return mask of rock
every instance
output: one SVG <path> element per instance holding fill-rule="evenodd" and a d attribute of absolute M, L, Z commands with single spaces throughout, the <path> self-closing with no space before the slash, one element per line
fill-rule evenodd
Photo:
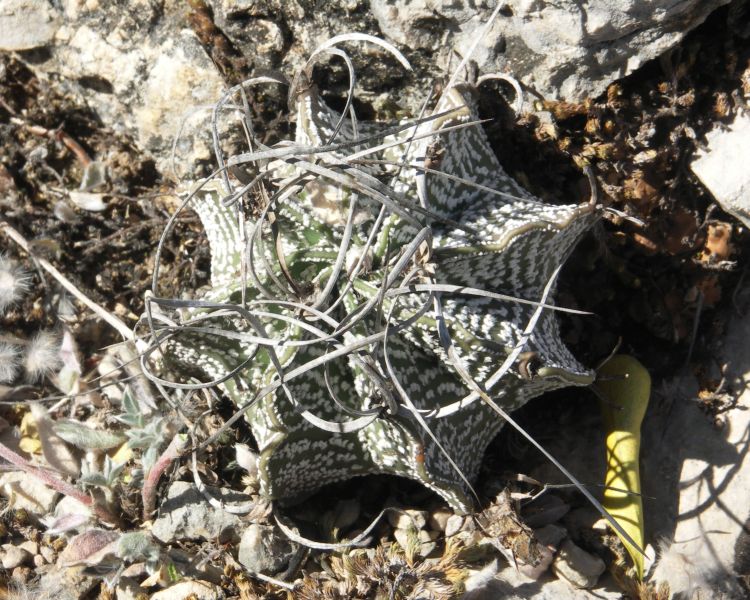
<path fill-rule="evenodd" d="M 534 537 L 542 544 L 554 550 L 558 548 L 561 541 L 567 537 L 567 532 L 565 528 L 554 524 L 550 524 L 534 530 Z"/>
<path fill-rule="evenodd" d="M 465 519 L 462 515 L 452 514 L 448 519 L 445 526 L 445 533 L 446 537 L 450 537 L 456 534 L 463 530 Z"/>
<path fill-rule="evenodd" d="M 565 540 L 552 564 L 552 569 L 555 574 L 571 583 L 575 588 L 586 589 L 594 587 L 601 575 L 605 570 L 606 566 L 602 559 L 587 552 L 579 547 L 569 540 Z"/>
<path fill-rule="evenodd" d="M 42 590 L 54 590 L 54 600 L 78 600 L 86 597 L 97 586 L 101 585 L 101 580 L 97 578 L 84 576 L 80 569 L 57 568 L 53 568 L 45 572 L 41 575 L 37 589 Z"/>
<path fill-rule="evenodd" d="M 221 584 L 223 576 L 223 564 L 220 562 L 204 561 L 200 555 L 192 553 L 185 552 L 177 548 L 173 547 L 168 550 L 168 560 L 174 564 L 180 574 L 187 578 L 197 579 L 216 584 Z"/>
<path fill-rule="evenodd" d="M 538 528 L 557 521 L 563 517 L 570 509 L 570 506 L 557 496 L 550 494 L 545 494 L 535 501 L 524 507 L 521 515 L 525 523 L 532 528 Z"/>
<path fill-rule="evenodd" d="M 238 48 L 253 48 L 253 52 L 249 56 L 254 62 L 256 66 L 269 67 L 277 63 L 284 48 L 285 36 L 279 24 L 259 7 L 260 3 L 246 0 L 219 0 L 211 3 L 214 9 L 214 22 L 218 27 Z"/>
<path fill-rule="evenodd" d="M 480 570 L 468 570 L 469 575 L 464 584 L 466 591 L 461 600 L 493 600 L 499 598 L 514 600 L 521 598 L 512 593 L 512 587 L 506 583 L 498 580 L 495 576 L 498 572 L 498 560 L 493 560 Z"/>
<path fill-rule="evenodd" d="M 193 31 L 187 28 L 183 7 L 179 3 L 135 0 L 126 12 L 97 2 L 80 3 L 75 0 L 62 1 L 61 21 L 46 60 L 35 61 L 34 68 L 38 73 L 66 77 L 67 89 L 95 110 L 106 126 L 135 139 L 141 149 L 153 155 L 161 172 L 169 175 L 172 143 L 184 119 L 198 107 L 215 102 L 222 93 L 224 82 Z M 177 159 L 186 170 L 193 171 L 197 164 L 210 159 L 211 135 L 204 120 L 200 130 L 192 128 L 198 120 L 192 116 L 186 124 L 185 135 L 177 148 Z M 202 114 L 204 118 L 211 114 L 204 110 Z"/>
<path fill-rule="evenodd" d="M 388 513 L 388 520 L 392 527 L 405 530 L 412 529 L 421 530 L 426 526 L 429 515 L 428 511 L 423 511 L 411 509 L 407 509 L 397 512 L 393 511 Z"/>
<path fill-rule="evenodd" d="M 609 575 L 605 575 L 605 578 L 595 590 L 590 591 L 574 588 L 567 580 L 546 577 L 540 581 L 532 583 L 516 569 L 514 565 L 509 565 L 496 576 L 496 580 L 503 582 L 507 586 L 505 594 L 498 594 L 493 598 L 522 598 L 526 600 L 622 600 L 623 595 Z"/>
<path fill-rule="evenodd" d="M 428 524 L 433 531 L 445 532 L 448 521 L 454 513 L 450 509 L 444 508 L 440 508 L 435 510 L 430 514 Z"/>
<path fill-rule="evenodd" d="M 47 563 L 53 563 L 55 560 L 56 553 L 52 547 L 46 546 L 42 546 L 40 549 L 40 553 Z"/>
<path fill-rule="evenodd" d="M 189 598 L 192 600 L 223 600 L 225 597 L 224 592 L 218 587 L 205 581 L 193 580 L 185 580 L 177 583 L 167 588 L 154 593 L 151 597 L 152 600 L 186 600 Z"/>
<path fill-rule="evenodd" d="M 0 47 L 7 49 L 45 47 L 30 65 L 41 78 L 64 78 L 67 91 L 96 112 L 106 127 L 133 138 L 141 150 L 152 156 L 161 175 L 172 176 L 171 146 L 182 123 L 186 124 L 176 148 L 177 178 L 204 173 L 213 162 L 206 106 L 218 101 L 227 84 L 193 30 L 213 37 L 212 53 L 230 55 L 230 79 L 266 68 L 282 69 L 290 75 L 304 64 L 311 51 L 332 36 L 347 32 L 382 32 L 385 38 L 401 46 L 414 67 L 413 75 L 398 67 L 383 49 L 367 45 L 367 60 L 354 60 L 363 100 L 375 106 L 397 105 L 417 114 L 425 89 L 456 65 L 454 49 L 464 56 L 492 11 L 492 3 L 463 0 L 448 3 L 430 0 L 333 0 L 322 11 L 301 0 L 208 0 L 204 17 L 187 19 L 188 13 L 202 12 L 176 0 L 133 0 L 127 12 L 96 0 L 62 0 L 57 4 L 30 0 L 5 0 L 0 22 Z M 483 72 L 510 72 L 531 89 L 549 97 L 574 101 L 599 94 L 612 82 L 674 46 L 712 11 L 730 0 L 687 0 L 676 3 L 669 0 L 599 0 L 587 3 L 565 0 L 556 3 L 520 0 L 506 4 L 472 57 Z M 339 58 L 331 61 L 330 91 L 343 94 L 346 76 Z M 349 50 L 366 46 L 359 42 L 342 44 Z"/>
<path fill-rule="evenodd" d="M 360 512 L 360 505 L 359 500 L 351 499 L 337 502 L 333 510 L 334 514 L 333 525 L 336 529 L 343 530 L 352 526 L 358 519 Z"/>
<path fill-rule="evenodd" d="M 675 406 L 671 413 L 657 412 L 658 417 L 644 422 L 642 454 L 643 458 L 644 495 L 655 497 L 650 503 L 651 539 L 675 540 L 662 544 L 651 580 L 668 583 L 673 591 L 699 597 L 723 599 L 745 597 L 738 587 L 736 575 L 747 576 L 750 572 L 747 556 L 748 509 L 747 492 L 750 487 L 750 453 L 746 452 L 747 432 L 750 428 L 750 390 L 747 385 L 750 375 L 750 353 L 747 341 L 750 335 L 750 316 L 731 318 L 726 325 L 727 337 L 717 341 L 720 352 L 716 362 L 728 365 L 724 372 L 730 397 L 726 401 L 732 408 L 723 413 L 727 425 L 719 429 L 702 409 L 695 389 L 686 389 L 679 380 L 666 382 L 662 393 L 651 399 L 657 407 Z M 675 394 L 677 384 L 685 390 Z"/>
<path fill-rule="evenodd" d="M 520 0 L 512 3 L 506 3 L 473 57 L 483 72 L 509 72 L 529 87 L 546 96 L 574 101 L 601 94 L 609 83 L 632 72 L 645 62 L 660 55 L 678 43 L 689 30 L 702 23 L 709 13 L 730 0 L 689 0 L 677 3 L 667 0 L 652 2 L 641 0 L 597 0 L 583 4 L 574 0 L 555 2 L 540 2 L 536 0 Z M 431 60 L 442 65 L 446 64 L 452 47 L 464 56 L 476 39 L 479 30 L 495 6 L 464 1 L 446 3 L 433 0 L 372 0 L 371 9 L 385 38 L 402 46 L 430 51 Z"/>
<path fill-rule="evenodd" d="M 746 166 L 746 157 L 750 155 L 750 115 L 739 111 L 729 128 L 718 126 L 706 135 L 707 149 L 699 151 L 691 164 L 691 169 L 711 193 L 724 210 L 743 222 L 746 227 L 750 227 L 750 172 Z"/>
<path fill-rule="evenodd" d="M 0 50 L 7 51 L 14 51 L 27 50 L 44 46 L 53 40 L 60 23 L 60 16 L 50 3 L 37 0 L 4 0 L 0 9 Z"/>
<path fill-rule="evenodd" d="M 20 472 L 9 472 L 0 476 L 0 494 L 6 498 L 14 509 L 24 509 L 30 514 L 38 518 L 51 513 L 58 497 L 58 493 L 34 478 Z"/>
<path fill-rule="evenodd" d="M 4 569 L 10 571 L 31 561 L 33 555 L 26 550 L 13 544 L 2 544 L 2 558 L 0 561 Z"/>
<path fill-rule="evenodd" d="M 238 529 L 241 522 L 237 516 L 212 506 L 192 483 L 178 481 L 171 485 L 164 500 L 159 508 L 159 517 L 153 522 L 152 533 L 154 537 L 165 543 L 169 543 L 182 539 L 235 541 L 239 539 Z M 245 496 L 232 490 L 211 488 L 207 490 L 215 497 L 226 503 L 233 503 L 247 499 Z"/>
<path fill-rule="evenodd" d="M 30 540 L 26 540 L 17 546 L 32 555 L 38 554 L 39 550 L 39 546 L 37 543 Z"/>
<path fill-rule="evenodd" d="M 238 556 L 238 561 L 252 573 L 260 573 L 271 575 L 281 572 L 288 564 L 297 550 L 297 545 L 292 542 L 275 527 L 256 524 L 252 524 L 244 531 L 239 545 Z"/>
<path fill-rule="evenodd" d="M 537 560 L 533 563 L 521 563 L 521 561 L 517 561 L 519 572 L 528 578 L 534 581 L 539 580 L 548 570 L 554 559 L 554 549 L 540 543 L 536 543 L 538 553 Z"/>
<path fill-rule="evenodd" d="M 117 581 L 115 588 L 115 596 L 117 600 L 138 600 L 138 596 L 144 594 L 144 588 L 141 588 L 137 579 L 132 577 L 121 576 Z"/>

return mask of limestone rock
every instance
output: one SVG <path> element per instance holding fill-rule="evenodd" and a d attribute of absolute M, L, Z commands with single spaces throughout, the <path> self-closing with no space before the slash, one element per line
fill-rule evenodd
<path fill-rule="evenodd" d="M 0 560 L 3 568 L 9 571 L 30 562 L 32 555 L 25 549 L 13 544 L 3 544 L 2 549 L 2 557 Z"/>
<path fill-rule="evenodd" d="M 135 0 L 126 12 L 114 6 L 92 7 L 92 1 L 81 4 L 74 0 L 63 2 L 61 24 L 50 47 L 50 59 L 35 64 L 36 71 L 66 78 L 71 88 L 79 93 L 107 126 L 133 137 L 141 148 L 153 156 L 160 171 L 169 174 L 172 144 L 185 120 L 183 143 L 177 147 L 176 156 L 189 171 L 210 159 L 210 135 L 204 119 L 199 129 L 193 128 L 198 119 L 191 115 L 202 106 L 215 102 L 220 97 L 224 83 L 215 66 L 184 19 L 184 7 L 168 2 L 164 3 L 148 0 Z M 203 109 L 202 115 L 206 119 L 210 113 Z"/>
<path fill-rule="evenodd" d="M 0 8 L 0 50 L 7 51 L 14 51 L 27 50 L 47 45 L 53 39 L 60 22 L 59 15 L 50 3 L 42 0 L 4 0 Z"/>
<path fill-rule="evenodd" d="M 34 478 L 24 473 L 18 472 L 10 472 L 0 476 L 0 494 L 11 501 L 13 508 L 18 509 L 24 509 L 34 517 L 41 517 L 50 513 L 54 508 L 58 493 Z"/>
<path fill-rule="evenodd" d="M 395 528 L 405 530 L 414 529 L 421 530 L 426 526 L 429 515 L 428 511 L 423 511 L 411 509 L 405 509 L 407 510 L 396 512 L 390 512 L 388 515 L 389 523 Z"/>
<path fill-rule="evenodd" d="M 745 161 L 750 152 L 750 117 L 745 113 L 739 113 L 729 128 L 717 127 L 706 135 L 707 149 L 699 153 L 691 165 L 691 169 L 708 189 L 723 209 L 742 221 L 746 227 L 750 227 L 750 172 L 746 167 Z"/>
<path fill-rule="evenodd" d="M 252 573 L 261 573 L 270 575 L 278 573 L 286 567 L 296 550 L 296 546 L 274 527 L 256 524 L 251 524 L 245 531 L 240 542 L 238 553 L 238 561 Z"/>
<path fill-rule="evenodd" d="M 188 598 L 192 600 L 223 600 L 225 595 L 221 588 L 207 582 L 195 580 L 184 580 L 157 592 L 151 596 L 152 600 L 187 600 Z"/>
<path fill-rule="evenodd" d="M 730 0 L 689 1 L 676 3 L 669 0 L 646 2 L 639 0 L 594 0 L 584 3 L 568 0 L 549 2 L 534 0 L 515 0 L 505 4 L 485 40 L 480 43 L 474 57 L 482 71 L 506 71 L 544 95 L 574 101 L 600 94 L 610 82 L 632 72 L 645 62 L 664 52 L 679 42 L 687 31 L 703 22 L 709 13 Z M 491 12 L 494 3 L 484 2 L 476 3 L 463 0 L 447 3 L 436 0 L 372 0 L 372 10 L 382 31 L 388 39 L 404 46 L 423 49 L 439 49 L 431 56 L 439 62 L 445 57 L 444 49 L 455 47 L 463 55 L 475 41 L 479 28 Z"/>
<path fill-rule="evenodd" d="M 559 577 L 563 578 L 576 587 L 584 589 L 592 588 L 597 582 L 606 567 L 602 559 L 587 552 L 579 547 L 569 540 L 565 540 L 552 564 L 552 569 Z"/>
<path fill-rule="evenodd" d="M 240 520 L 237 516 L 212 506 L 191 482 L 174 482 L 169 489 L 166 498 L 159 507 L 159 517 L 153 522 L 152 535 L 166 544 L 181 539 L 190 539 L 236 541 L 239 537 L 237 530 L 240 525 Z M 211 494 L 226 503 L 236 502 L 241 495 L 230 490 L 220 490 L 209 488 Z"/>

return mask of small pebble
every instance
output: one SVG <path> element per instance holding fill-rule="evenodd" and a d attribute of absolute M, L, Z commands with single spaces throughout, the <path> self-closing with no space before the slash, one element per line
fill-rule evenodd
<path fill-rule="evenodd" d="M 427 531 L 421 530 L 416 534 L 418 544 L 417 553 L 419 556 L 426 557 L 436 549 L 437 545 L 431 538 L 430 534 Z M 394 537 L 402 549 L 406 550 L 409 545 L 410 540 L 414 539 L 415 534 L 415 530 L 397 529 L 394 532 Z"/>
<path fill-rule="evenodd" d="M 540 543 L 554 550 L 558 548 L 563 539 L 567 538 L 567 532 L 565 528 L 558 525 L 550 524 L 534 530 L 534 536 Z"/>
<path fill-rule="evenodd" d="M 24 583 L 29 581 L 33 573 L 32 569 L 28 567 L 22 566 L 18 566 L 12 570 L 11 577 L 15 582 Z"/>
<path fill-rule="evenodd" d="M 422 529 L 426 526 L 429 515 L 428 511 L 423 511 L 411 509 L 407 509 L 399 512 L 390 512 L 388 516 L 390 525 L 397 529 L 408 529 L 413 528 L 418 530 Z"/>
<path fill-rule="evenodd" d="M 539 579 L 546 573 L 553 561 L 555 552 L 548 547 L 540 543 L 536 544 L 539 554 L 537 564 L 523 564 L 519 561 L 517 561 L 519 571 L 525 576 L 535 581 Z"/>
<path fill-rule="evenodd" d="M 464 524 L 464 517 L 456 514 L 452 514 L 448 519 L 444 530 L 446 537 L 450 537 L 457 534 L 461 531 Z"/>
<path fill-rule="evenodd" d="M 192 580 L 184 580 L 157 592 L 151 596 L 151 600 L 223 600 L 225 596 L 224 592 L 218 587 L 204 581 Z"/>
<path fill-rule="evenodd" d="M 11 571 L 31 560 L 32 556 L 28 551 L 18 546 L 11 544 L 4 544 L 2 547 L 3 553 L 2 560 L 0 561 L 4 569 Z"/>
<path fill-rule="evenodd" d="M 289 562 L 296 551 L 297 546 L 273 526 L 250 524 L 242 536 L 238 550 L 238 561 L 252 573 L 261 573 L 269 575 L 275 574 L 283 570 Z"/>
<path fill-rule="evenodd" d="M 524 521 L 530 528 L 539 528 L 557 521 L 570 511 L 570 506 L 557 496 L 551 494 L 547 494 L 542 496 L 523 509 L 522 516 Z"/>
<path fill-rule="evenodd" d="M 55 557 L 56 553 L 55 553 L 54 549 L 48 546 L 42 546 L 40 549 L 40 553 L 44 558 L 46 562 L 51 563 L 55 562 Z"/>
<path fill-rule="evenodd" d="M 439 508 L 431 513 L 429 520 L 429 526 L 433 531 L 444 532 L 446 531 L 447 523 L 451 516 L 454 516 L 453 512 L 446 508 Z"/>
<path fill-rule="evenodd" d="M 18 547 L 23 549 L 33 556 L 39 553 L 39 548 L 38 543 L 28 540 L 18 545 Z"/>
<path fill-rule="evenodd" d="M 352 526 L 358 519 L 360 512 L 360 502 L 354 499 L 349 500 L 344 500 L 337 502 L 334 511 L 335 514 L 334 527 L 340 530 L 346 529 Z"/>
<path fill-rule="evenodd" d="M 564 541 L 552 565 L 552 569 L 555 574 L 569 582 L 577 588 L 586 589 L 594 587 L 606 567 L 602 559 L 587 552 L 576 545 L 569 539 Z"/>
<path fill-rule="evenodd" d="M 409 540 L 409 536 L 414 534 L 410 534 L 407 530 L 403 529 L 395 529 L 393 533 L 394 537 L 399 545 L 402 549 L 406 549 L 408 545 Z"/>
<path fill-rule="evenodd" d="M 38 568 L 43 566 L 48 563 L 47 562 L 41 554 L 38 554 L 33 556 L 33 562 L 34 566 Z"/>

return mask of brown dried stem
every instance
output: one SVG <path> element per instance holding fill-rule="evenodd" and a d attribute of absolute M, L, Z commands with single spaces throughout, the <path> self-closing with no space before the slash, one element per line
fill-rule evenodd
<path fill-rule="evenodd" d="M 156 490 L 160 479 L 163 473 L 167 470 L 174 460 L 178 458 L 187 445 L 187 437 L 182 435 L 175 435 L 171 442 L 149 471 L 145 479 L 142 491 L 143 509 L 143 517 L 144 521 L 150 520 L 156 507 Z"/>

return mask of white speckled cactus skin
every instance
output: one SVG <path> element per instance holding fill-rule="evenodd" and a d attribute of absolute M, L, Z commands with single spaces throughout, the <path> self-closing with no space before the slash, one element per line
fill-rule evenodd
<path fill-rule="evenodd" d="M 253 322 L 233 309 L 222 315 L 200 307 L 185 311 L 185 318 L 202 317 L 173 335 L 166 344 L 165 363 L 185 381 L 223 379 L 245 359 L 249 364 L 217 387 L 239 407 L 255 402 L 245 414 L 260 449 L 259 470 L 263 494 L 275 499 L 299 497 L 331 482 L 377 472 L 413 478 L 438 493 L 459 512 L 472 509 L 466 481 L 476 478 L 486 447 L 504 424 L 486 404 L 471 394 L 466 374 L 508 412 L 544 392 L 571 385 L 589 385 L 594 373 L 580 365 L 561 342 L 554 311 L 545 308 L 522 349 L 535 359 L 533 372 L 516 364 L 498 375 L 498 369 L 517 346 L 537 306 L 470 293 L 473 288 L 538 302 L 556 270 L 594 219 L 591 205 L 545 205 L 503 172 L 480 125 L 448 129 L 476 119 L 471 86 L 462 83 L 444 93 L 433 113 L 454 112 L 397 133 L 401 144 L 365 157 L 382 161 L 358 165 L 356 177 L 341 165 L 351 150 L 331 151 L 309 159 L 311 164 L 325 164 L 352 183 L 348 186 L 319 173 L 302 182 L 303 189 L 272 204 L 273 219 L 246 223 L 253 249 L 253 274 L 245 279 L 245 302 Z M 190 203 L 201 218 L 212 252 L 211 288 L 204 301 L 241 305 L 243 243 L 234 210 L 222 204 L 226 191 L 218 180 L 203 184 Z M 328 141 L 340 116 L 325 105 L 313 86 L 297 95 L 297 144 L 320 146 Z M 432 213 L 386 208 L 360 187 L 385 186 L 407 206 L 421 206 Z M 439 304 L 452 345 L 452 358 L 438 332 Z M 352 238 L 345 241 L 346 265 L 339 273 L 335 268 L 349 220 Z M 368 122 L 359 126 L 358 136 L 368 135 L 386 126 Z M 355 139 L 348 120 L 338 135 L 338 140 Z M 241 334 L 232 338 L 205 331 L 208 327 Z M 395 268 L 407 249 L 413 250 L 400 271 Z M 384 143 L 382 138 L 363 143 L 357 150 Z M 375 241 L 370 250 L 363 250 L 374 226 Z M 362 254 L 364 268 L 348 277 Z M 268 300 L 269 296 L 298 303 L 294 306 Z M 295 166 L 285 165 L 284 176 L 295 175 Z M 326 287 L 332 291 L 318 307 L 318 300 Z M 391 161 L 403 161 L 410 166 L 399 170 Z M 252 337 L 273 340 L 273 354 L 268 345 Z M 315 369 L 299 369 L 315 359 Z M 300 165 L 298 173 L 310 173 L 310 167 Z M 464 374 L 457 372 L 455 360 L 463 364 Z M 300 303 L 316 309 L 302 312 Z"/>

